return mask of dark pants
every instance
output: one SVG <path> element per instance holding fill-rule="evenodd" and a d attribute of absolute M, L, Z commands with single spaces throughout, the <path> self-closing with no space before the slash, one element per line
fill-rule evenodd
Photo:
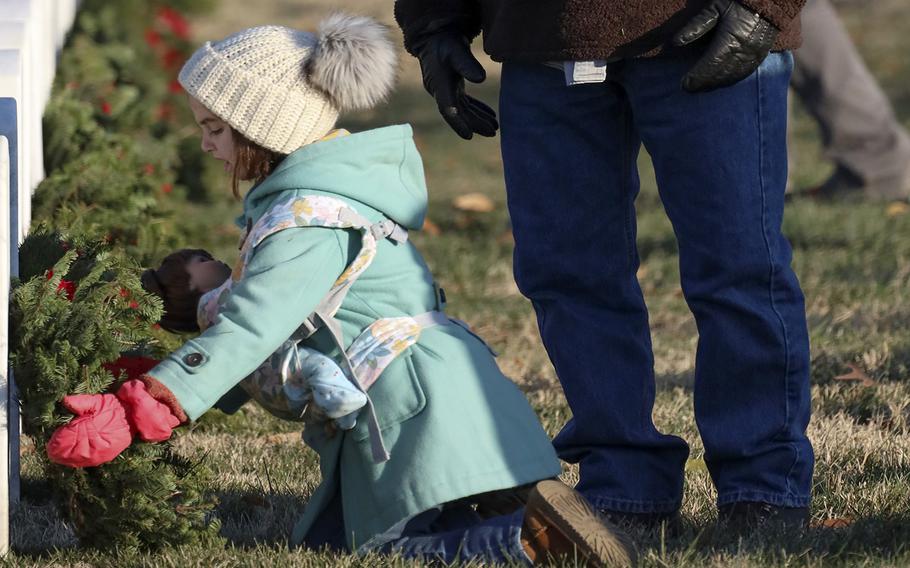
<path fill-rule="evenodd" d="M 394 553 L 406 558 L 418 558 L 449 563 L 474 560 L 495 563 L 530 563 L 523 549 L 520 539 L 524 511 L 523 507 L 509 514 L 482 519 L 468 504 L 451 504 L 421 513 L 393 528 L 388 535 L 379 535 L 384 544 L 364 549 L 384 553 Z M 326 547 L 341 552 L 350 552 L 346 541 L 340 493 L 337 492 L 304 539 L 303 546 L 314 549 Z"/>
<path fill-rule="evenodd" d="M 634 202 L 639 189 L 637 158 L 642 142 L 653 159 L 660 195 L 677 235 L 683 292 L 697 322 L 699 337 L 695 373 L 695 415 L 720 503 L 759 501 L 791 507 L 808 505 L 814 456 L 805 432 L 809 418 L 809 350 L 803 296 L 791 266 L 791 248 L 780 232 L 787 171 L 786 139 L 787 93 L 792 63 L 790 53 L 775 53 L 750 77 L 734 86 L 701 95 L 681 91 L 680 78 L 694 62 L 690 57 L 629 59 L 609 66 L 607 82 L 567 87 L 561 71 L 542 65 L 504 63 L 500 105 L 503 162 L 515 242 L 514 265 L 516 282 L 535 307 L 543 341 L 563 386 L 573 417 L 553 442 L 563 460 L 580 463 L 579 490 L 599 508 L 631 512 L 667 512 L 680 508 L 688 446 L 682 439 L 659 433 L 652 422 L 655 387 L 648 315 L 636 274 L 639 265 Z"/>

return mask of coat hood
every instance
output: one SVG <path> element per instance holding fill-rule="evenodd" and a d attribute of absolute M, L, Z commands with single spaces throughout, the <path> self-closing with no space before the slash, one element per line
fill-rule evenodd
<path fill-rule="evenodd" d="M 412 128 L 408 125 L 396 125 L 347 135 L 307 145 L 287 156 L 269 177 L 252 188 L 244 198 L 244 216 L 256 220 L 279 193 L 288 191 L 303 192 L 309 191 L 342 198 L 351 202 L 354 207 L 359 203 L 375 209 L 405 228 L 415 230 L 422 227 L 427 208 L 427 193 L 422 162 L 413 140 Z"/>

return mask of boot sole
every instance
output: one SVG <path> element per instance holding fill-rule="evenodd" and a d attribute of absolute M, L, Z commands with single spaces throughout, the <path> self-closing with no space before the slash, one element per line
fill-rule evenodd
<path fill-rule="evenodd" d="M 637 553 L 629 537 L 623 532 L 601 519 L 583 496 L 561 482 L 553 480 L 543 480 L 535 486 L 528 499 L 528 507 L 532 506 L 550 523 L 579 544 L 577 551 L 587 565 L 603 568 L 626 567 L 635 566 L 637 561 Z"/>

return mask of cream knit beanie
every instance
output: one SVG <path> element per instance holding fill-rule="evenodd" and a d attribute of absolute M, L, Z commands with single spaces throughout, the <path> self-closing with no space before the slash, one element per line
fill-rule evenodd
<path fill-rule="evenodd" d="M 287 154 L 326 135 L 333 127 L 341 111 L 370 108 L 385 99 L 393 88 L 396 72 L 396 50 L 390 41 L 385 27 L 369 17 L 335 14 L 322 21 L 316 34 L 279 26 L 265 26 L 246 29 L 215 43 L 208 42 L 194 53 L 181 70 L 178 79 L 188 94 L 247 138 L 268 149 Z"/>

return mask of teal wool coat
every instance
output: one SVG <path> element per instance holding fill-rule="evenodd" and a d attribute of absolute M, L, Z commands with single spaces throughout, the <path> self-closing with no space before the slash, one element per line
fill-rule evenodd
<path fill-rule="evenodd" d="M 346 536 L 353 549 L 404 519 L 439 504 L 475 494 L 519 485 L 558 475 L 561 469 L 549 440 L 523 394 L 500 371 L 487 347 L 468 331 L 454 324 L 425 328 L 418 341 L 388 367 L 369 391 L 391 459 L 384 463 L 373 463 L 365 418 L 352 430 L 329 437 L 319 427 L 306 430 L 305 441 L 319 453 L 322 480 L 293 532 L 292 545 L 299 544 L 336 490 L 341 490 Z M 197 419 L 277 349 L 306 319 L 361 248 L 357 231 L 318 227 L 295 227 L 273 234 L 260 243 L 214 325 L 170 355 L 149 373 L 172 391 L 190 419 Z M 421 229 L 427 205 L 423 168 L 409 126 L 401 124 L 309 144 L 287 157 L 266 180 L 255 186 L 245 197 L 243 221 L 255 223 L 276 199 L 324 194 L 341 199 L 373 222 L 388 218 L 410 230 Z M 398 244 L 384 239 L 371 266 L 356 281 L 337 314 L 347 346 L 377 318 L 416 315 L 434 309 L 436 302 L 433 280 L 420 254 L 410 243 Z M 338 353 L 327 330 L 318 331 L 306 344 L 337 358 Z"/>

